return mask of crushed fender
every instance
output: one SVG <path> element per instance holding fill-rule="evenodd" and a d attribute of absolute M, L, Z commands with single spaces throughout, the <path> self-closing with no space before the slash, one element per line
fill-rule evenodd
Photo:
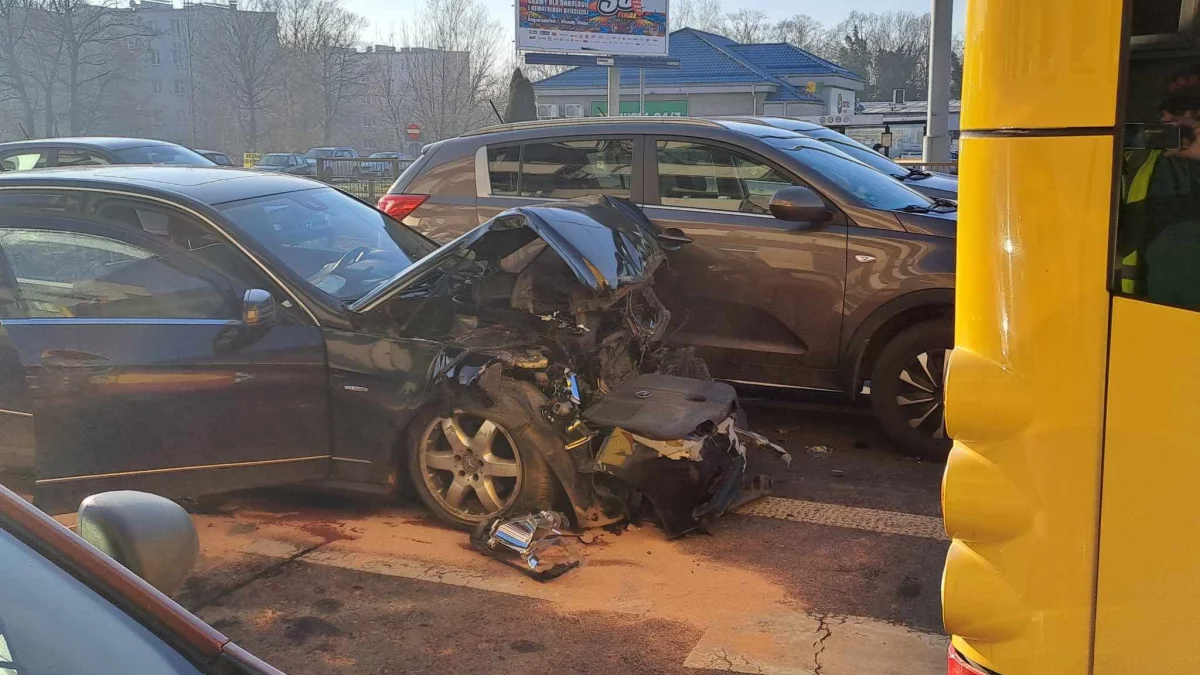
<path fill-rule="evenodd" d="M 551 511 L 542 511 L 518 517 L 499 516 L 479 524 L 469 540 L 475 549 L 541 582 L 552 580 L 582 565 L 583 559 L 578 543 L 563 536 L 562 529 L 566 520 L 562 514 Z"/>

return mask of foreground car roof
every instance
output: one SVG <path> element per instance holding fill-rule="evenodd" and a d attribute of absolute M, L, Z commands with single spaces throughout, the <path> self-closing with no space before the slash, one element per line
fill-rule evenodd
<path fill-rule="evenodd" d="M 266 195 L 323 187 L 321 183 L 300 177 L 233 168 L 114 165 L 115 166 L 63 168 L 24 172 L 0 173 L 0 189 L 17 186 L 38 187 L 70 187 L 129 191 L 168 197 L 183 197 L 211 205 Z"/>
<path fill-rule="evenodd" d="M 47 145 L 89 147 L 116 150 L 138 147 L 157 146 L 174 146 L 174 143 L 153 139 L 118 137 L 64 137 L 62 138 L 54 138 L 34 139 L 0 144 L 0 150 L 18 149 L 24 147 L 42 147 Z"/>

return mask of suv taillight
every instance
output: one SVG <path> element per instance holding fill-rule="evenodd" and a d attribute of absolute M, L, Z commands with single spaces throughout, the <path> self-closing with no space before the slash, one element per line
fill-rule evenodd
<path fill-rule="evenodd" d="M 966 659 L 951 645 L 948 654 L 948 666 L 947 675 L 993 675 L 992 673 L 970 662 Z"/>
<path fill-rule="evenodd" d="M 402 220 L 427 200 L 430 196 L 417 194 L 388 194 L 380 198 L 376 207 L 398 221 Z"/>

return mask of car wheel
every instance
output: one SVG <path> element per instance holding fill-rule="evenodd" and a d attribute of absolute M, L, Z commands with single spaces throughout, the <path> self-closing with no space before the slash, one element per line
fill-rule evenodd
<path fill-rule="evenodd" d="M 466 404 L 448 414 L 429 412 L 416 419 L 411 427 L 408 460 L 409 475 L 417 494 L 438 518 L 452 527 L 468 529 L 501 513 L 520 513 L 553 508 L 556 484 L 530 433 L 525 411 L 511 402 L 497 401 L 494 405 Z"/>
<path fill-rule="evenodd" d="M 883 347 L 871 373 L 871 399 L 874 412 L 887 436 L 907 450 L 919 456 L 932 459 L 945 459 L 952 443 L 945 431 L 945 380 L 946 364 L 953 345 L 953 320 L 936 320 L 918 324 L 901 332 Z"/>

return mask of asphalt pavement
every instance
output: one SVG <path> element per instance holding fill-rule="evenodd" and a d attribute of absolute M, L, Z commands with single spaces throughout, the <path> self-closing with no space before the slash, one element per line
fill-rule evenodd
<path fill-rule="evenodd" d="M 773 675 L 915 675 L 944 673 L 946 643 L 939 616 L 939 582 L 947 541 L 940 525 L 938 490 L 942 465 L 910 458 L 887 445 L 867 411 L 809 402 L 750 406 L 750 426 L 785 446 L 795 459 L 787 469 L 769 457 L 755 458 L 749 471 L 775 476 L 775 493 L 719 520 L 712 533 L 667 541 L 652 523 L 585 537 L 585 565 L 552 582 L 539 583 L 471 550 L 465 534 L 439 526 L 417 505 L 298 490 L 280 490 L 231 496 L 209 513 L 196 515 L 203 560 L 178 600 L 243 646 L 289 673 L 765 673 Z"/>

